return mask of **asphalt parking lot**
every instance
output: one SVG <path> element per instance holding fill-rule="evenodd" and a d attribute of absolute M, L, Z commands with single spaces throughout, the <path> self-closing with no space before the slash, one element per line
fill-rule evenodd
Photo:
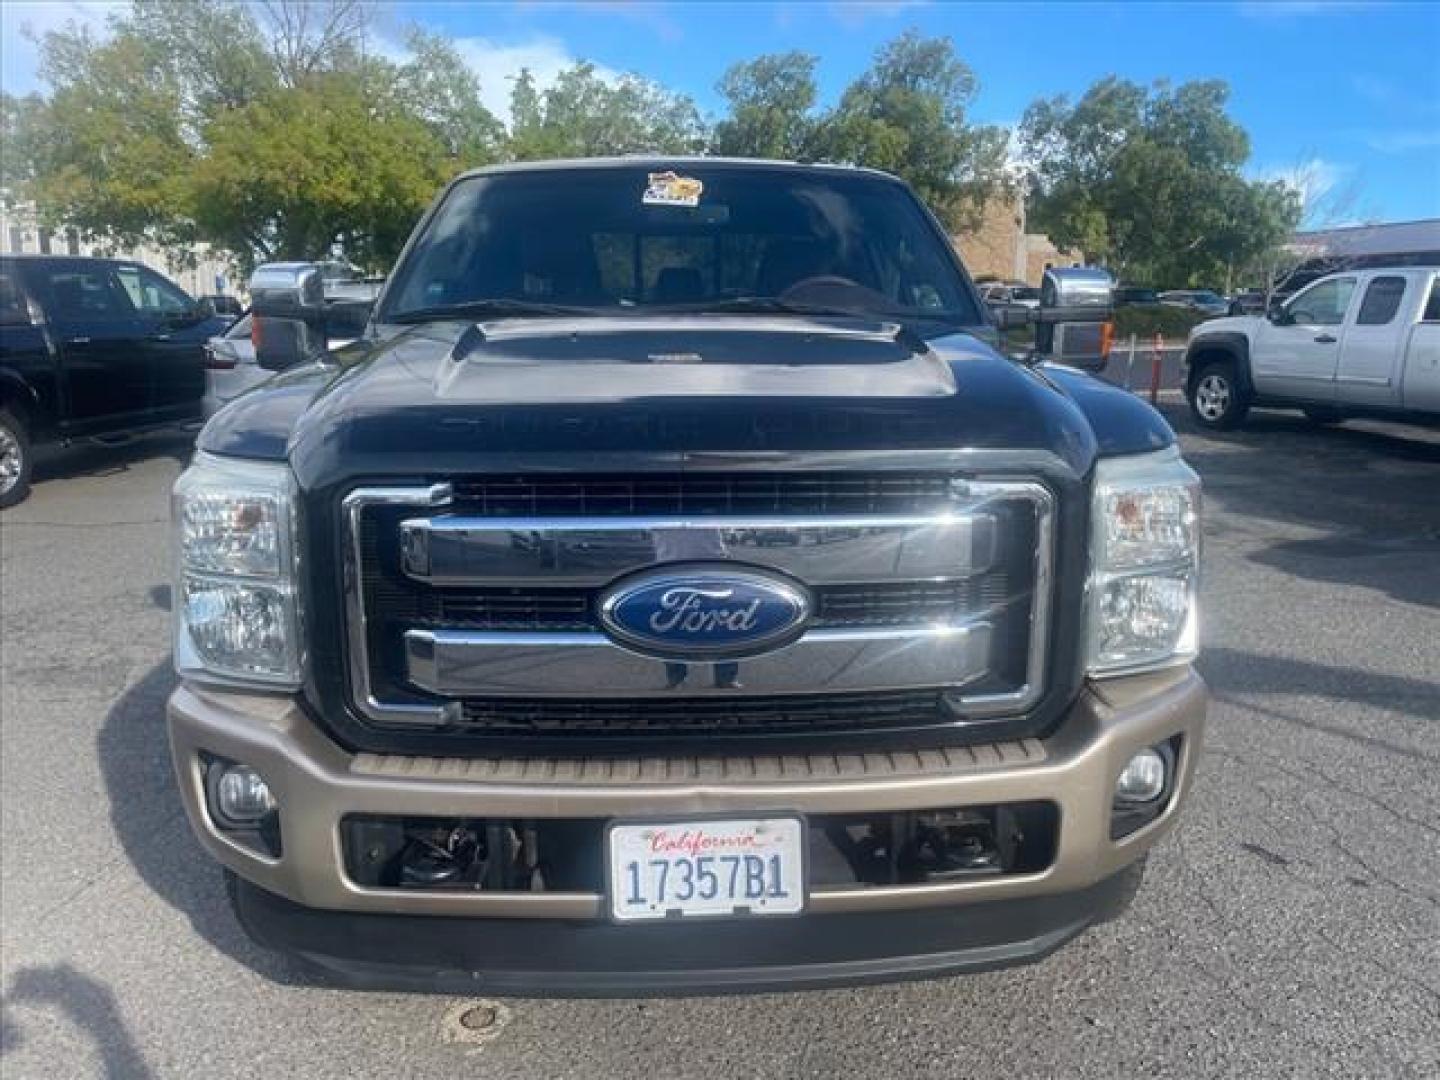
<path fill-rule="evenodd" d="M 733 1076 L 1018 1077 L 1435 1077 L 1440 1060 L 1440 433 L 1366 423 L 1319 430 L 1288 414 L 1257 414 L 1242 433 L 1201 437 L 1170 407 L 1190 460 L 1207 482 L 1204 672 L 1215 692 L 1210 732 L 1187 820 L 1151 860 L 1147 882 L 1130 914 L 1033 967 L 959 979 L 862 989 L 723 999 L 507 1002 L 478 1029 L 455 1022 L 468 1003 L 455 998 L 352 994 L 296 982 L 288 967 L 249 944 L 231 919 L 217 872 L 192 839 L 175 794 L 161 706 L 169 689 L 167 489 L 190 452 L 184 440 L 155 438 L 122 450 L 69 452 L 40 471 L 32 499 L 0 517 L 0 996 L 0 1071 L 7 1077 Z"/>

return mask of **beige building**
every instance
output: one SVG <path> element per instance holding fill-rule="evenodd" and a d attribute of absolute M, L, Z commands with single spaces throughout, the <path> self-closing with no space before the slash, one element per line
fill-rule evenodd
<path fill-rule="evenodd" d="M 972 277 L 989 277 L 1038 285 L 1046 265 L 1067 266 L 1082 261 L 1079 254 L 1061 251 L 1044 234 L 1026 232 L 1026 214 L 1023 199 L 1016 196 L 1008 199 L 997 199 L 988 204 L 979 226 L 971 231 L 954 235 L 952 239 Z"/>
<path fill-rule="evenodd" d="M 243 282 L 239 282 L 228 258 L 205 245 L 196 245 L 182 260 L 150 246 L 125 249 L 117 249 L 85 241 L 73 232 L 59 233 L 43 228 L 38 224 L 32 204 L 22 203 L 13 204 L 0 198 L 0 254 L 42 254 L 100 256 L 129 259 L 146 265 L 168 277 L 194 297 L 210 295 L 240 295 Z"/>

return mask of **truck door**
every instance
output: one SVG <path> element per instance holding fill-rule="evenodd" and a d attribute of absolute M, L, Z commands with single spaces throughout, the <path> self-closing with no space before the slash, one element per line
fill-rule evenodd
<path fill-rule="evenodd" d="M 116 274 L 137 312 L 143 327 L 143 347 L 150 364 L 152 409 L 166 417 L 191 410 L 197 414 L 205 388 L 204 343 L 214 329 L 188 294 L 159 274 L 139 264 L 122 264 L 116 268 Z"/>
<path fill-rule="evenodd" d="M 39 307 L 33 309 L 24 292 L 19 275 L 12 262 L 0 262 L 0 388 L 7 384 L 23 404 L 31 436 L 43 436 L 60 413 L 58 398 L 58 370 L 38 317 Z"/>
<path fill-rule="evenodd" d="M 1422 279 L 1420 285 L 1426 292 L 1419 320 L 1409 329 L 1402 379 L 1402 404 L 1406 409 L 1440 416 L 1440 273 L 1433 274 L 1428 284 Z"/>
<path fill-rule="evenodd" d="M 142 418 L 150 406 L 149 362 L 142 344 L 142 325 L 109 263 L 60 260 L 25 265 L 26 279 L 43 306 L 51 336 L 60 358 L 60 376 L 68 404 L 63 427 L 86 432 L 121 428 Z"/>
<path fill-rule="evenodd" d="M 1413 308 L 1407 300 L 1408 277 L 1398 274 L 1376 274 L 1364 283 L 1361 300 L 1344 332 L 1336 383 L 1336 402 L 1386 406 L 1398 404 L 1400 367 L 1408 328 L 1413 321 Z"/>
<path fill-rule="evenodd" d="M 1267 322 L 1259 331 L 1257 348 L 1251 359 L 1257 389 L 1264 395 L 1309 401 L 1329 401 L 1333 399 L 1344 323 L 1356 289 L 1356 277 L 1348 276 L 1322 279 L 1296 295 L 1284 306 L 1289 320 L 1283 323 Z"/>

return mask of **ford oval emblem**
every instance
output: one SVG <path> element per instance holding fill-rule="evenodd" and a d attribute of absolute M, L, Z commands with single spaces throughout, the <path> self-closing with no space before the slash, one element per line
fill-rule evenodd
<path fill-rule="evenodd" d="M 811 611 L 810 597 L 801 585 L 779 575 L 752 568 L 670 566 L 628 577 L 613 585 L 601 598 L 599 610 L 601 625 L 613 639 L 632 650 L 668 659 L 701 661 L 732 659 L 759 654 L 786 645 L 800 636 Z"/>

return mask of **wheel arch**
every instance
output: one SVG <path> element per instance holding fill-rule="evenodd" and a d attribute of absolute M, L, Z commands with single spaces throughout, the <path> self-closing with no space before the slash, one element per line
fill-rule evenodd
<path fill-rule="evenodd" d="M 1205 335 L 1190 342 L 1186 354 L 1186 392 L 1188 397 L 1192 393 L 1199 371 L 1206 363 L 1216 360 L 1227 360 L 1234 365 L 1239 388 L 1248 396 L 1253 396 L 1255 391 L 1250 368 L 1249 339 L 1242 333 L 1225 332 Z"/>
<path fill-rule="evenodd" d="M 34 389 L 28 382 L 11 370 L 0 367 L 0 407 L 9 411 L 33 433 L 35 425 L 43 418 L 43 411 Z"/>

